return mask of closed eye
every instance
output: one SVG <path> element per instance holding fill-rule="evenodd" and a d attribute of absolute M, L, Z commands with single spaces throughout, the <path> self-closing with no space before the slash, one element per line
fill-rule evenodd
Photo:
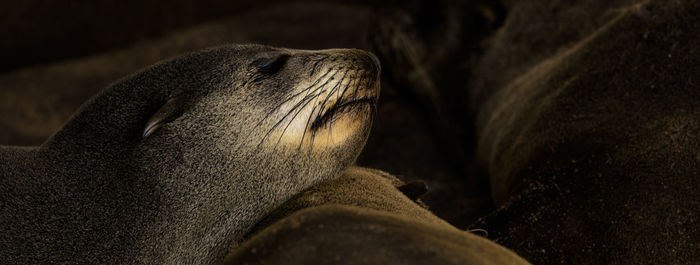
<path fill-rule="evenodd" d="M 286 54 L 283 54 L 278 56 L 270 58 L 260 58 L 255 60 L 252 64 L 253 66 L 257 67 L 259 72 L 266 74 L 273 74 L 278 72 L 282 69 L 290 55 Z"/>

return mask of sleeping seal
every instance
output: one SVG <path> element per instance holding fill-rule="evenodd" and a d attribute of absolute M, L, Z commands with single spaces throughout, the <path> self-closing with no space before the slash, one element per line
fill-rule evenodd
<path fill-rule="evenodd" d="M 213 264 L 220 263 L 230 246 L 239 242 L 255 223 L 283 202 L 305 188 L 334 177 L 354 161 L 363 147 L 369 132 L 379 91 L 379 63 L 373 55 L 353 48 L 315 51 L 292 50 L 255 45 L 232 45 L 208 49 L 162 62 L 112 84 L 83 106 L 68 123 L 41 146 L 28 148 L 0 146 L 0 227 L 4 228 L 0 243 L 0 259 L 6 264 L 68 263 L 77 264 Z"/>

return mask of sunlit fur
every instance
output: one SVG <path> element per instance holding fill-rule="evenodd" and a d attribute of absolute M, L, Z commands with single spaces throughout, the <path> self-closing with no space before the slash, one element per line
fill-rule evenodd
<path fill-rule="evenodd" d="M 255 45 L 230 45 L 206 50 L 165 61 L 114 83 L 89 102 L 58 132 L 40 147 L 0 147 L 0 227 L 4 228 L 0 243 L 0 260 L 5 264 L 71 263 L 81 264 L 217 264 L 257 221 L 294 194 L 319 182 L 333 177 L 353 163 L 364 145 L 371 126 L 374 105 L 378 95 L 378 63 L 367 53 L 357 50 L 300 51 Z M 145 123 L 168 99 L 181 98 L 182 115 L 142 138 Z M 282 55 L 285 60 L 278 69 L 268 70 L 259 62 L 273 62 Z"/>

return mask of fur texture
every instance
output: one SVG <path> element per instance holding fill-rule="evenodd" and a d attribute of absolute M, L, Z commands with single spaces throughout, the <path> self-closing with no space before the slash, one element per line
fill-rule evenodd
<path fill-rule="evenodd" d="M 279 207 L 257 227 L 264 228 L 231 253 L 224 264 L 463 264 L 502 264 L 525 265 L 529 263 L 511 251 L 477 235 L 457 229 L 407 197 L 396 188 L 404 184 L 393 176 L 382 171 L 356 167 L 351 167 L 338 178 L 321 183 L 299 194 Z"/>
<path fill-rule="evenodd" d="M 362 148 L 371 126 L 372 106 L 378 95 L 378 62 L 370 54 L 357 50 L 300 51 L 255 45 L 231 45 L 200 51 L 161 63 L 114 83 L 82 107 L 66 125 L 41 146 L 32 148 L 0 147 L 0 227 L 6 228 L 0 240 L 0 260 L 7 264 L 63 263 L 80 264 L 214 264 L 221 261 L 229 246 L 241 240 L 251 227 L 270 211 L 299 191 L 335 176 L 354 161 Z M 144 125 L 171 99 L 178 99 L 175 108 L 180 114 L 162 121 L 159 128 L 143 138 Z"/>
<path fill-rule="evenodd" d="M 475 227 L 486 229 L 490 237 L 536 264 L 700 264 L 700 181 L 698 170 L 700 159 L 698 135 L 700 128 L 700 67 L 700 21 L 698 1 L 623 0 L 617 1 L 587 1 L 574 4 L 570 1 L 549 0 L 545 1 L 512 1 L 506 23 L 493 38 L 483 56 L 475 67 L 472 86 L 477 112 L 478 158 L 482 170 L 490 176 L 494 200 L 503 207 L 481 220 Z"/>
<path fill-rule="evenodd" d="M 296 195 L 276 209 L 259 223 L 253 231 L 254 233 L 271 225 L 281 219 L 305 208 L 310 208 L 330 204 L 335 204 L 355 206 L 391 213 L 406 215 L 418 221 L 435 224 L 440 226 L 453 227 L 445 221 L 437 217 L 426 208 L 421 201 L 415 202 L 396 189 L 405 184 L 391 174 L 378 170 L 353 166 L 344 171 L 340 177 L 318 184 Z"/>

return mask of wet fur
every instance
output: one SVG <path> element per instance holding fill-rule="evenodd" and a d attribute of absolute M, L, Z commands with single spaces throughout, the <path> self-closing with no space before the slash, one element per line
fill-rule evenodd
<path fill-rule="evenodd" d="M 316 103 L 313 97 L 328 97 L 307 120 L 311 124 L 332 106 L 330 89 L 346 92 L 365 89 L 375 81 L 377 70 L 366 53 L 356 50 L 297 51 L 254 45 L 231 45 L 201 51 L 160 63 L 114 83 L 82 107 L 66 125 L 41 146 L 28 148 L 0 146 L 0 227 L 6 228 L 0 240 L 0 259 L 5 264 L 63 263 L 80 264 L 215 264 L 222 259 L 230 245 L 238 242 L 258 220 L 294 194 L 316 183 L 333 177 L 353 162 L 364 145 L 371 123 L 370 113 L 358 107 L 352 115 L 365 120 L 342 145 L 326 147 L 300 141 L 297 147 L 280 146 L 279 141 L 269 137 L 284 127 L 285 118 L 299 111 L 298 107 L 282 113 L 276 108 L 294 92 L 299 82 L 321 76 L 315 72 L 335 66 L 354 67 L 354 71 L 337 71 L 347 79 L 354 74 L 354 87 L 308 87 L 308 91 L 315 93 L 299 102 L 299 106 Z M 156 111 L 172 98 L 179 98 L 182 115 L 163 125 L 147 137 L 142 138 L 144 125 Z M 282 68 L 272 74 L 264 73 L 254 60 L 285 55 L 289 55 Z M 333 129 L 333 120 L 309 132 L 312 140 L 316 131 Z"/>

